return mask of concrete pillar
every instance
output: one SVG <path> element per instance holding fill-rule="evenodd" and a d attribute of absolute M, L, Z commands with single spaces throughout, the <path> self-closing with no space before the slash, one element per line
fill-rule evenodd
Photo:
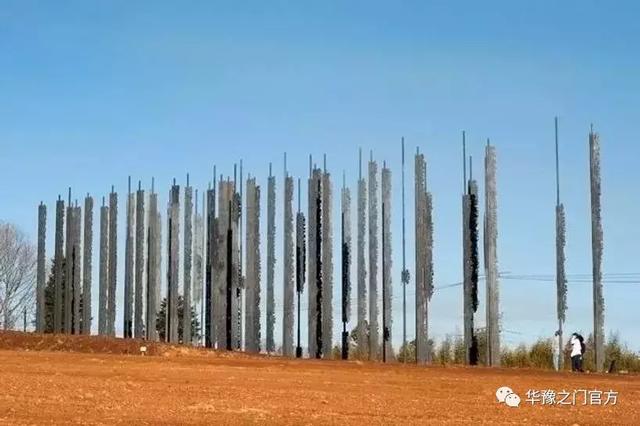
<path fill-rule="evenodd" d="M 64 330 L 63 316 L 64 310 L 64 304 L 63 300 L 64 292 L 64 281 L 63 277 L 64 271 L 63 265 L 64 261 L 63 249 L 64 241 L 64 212 L 65 210 L 64 201 L 59 197 L 56 204 L 56 214 L 55 249 L 54 260 L 55 264 L 54 279 L 55 294 L 54 303 L 54 333 L 62 333 Z"/>
<path fill-rule="evenodd" d="M 148 251 L 146 297 L 147 301 L 146 308 L 146 338 L 150 341 L 159 341 L 156 325 L 157 313 L 159 309 L 159 303 L 158 290 L 160 287 L 160 245 L 161 239 L 160 232 L 161 220 L 159 217 L 157 195 L 152 188 L 149 198 L 149 204 L 147 224 L 147 253 Z"/>
<path fill-rule="evenodd" d="M 563 330 L 566 317 L 567 303 L 567 283 L 565 269 L 565 253 L 566 233 L 565 214 L 563 204 L 557 204 L 556 209 L 556 279 L 557 301 L 558 335 L 558 348 L 564 348 L 563 343 Z M 558 365 L 561 370 L 564 365 L 564 350 L 558 350 Z"/>
<path fill-rule="evenodd" d="M 213 182 L 214 189 L 207 190 L 206 195 L 207 199 L 206 212 L 207 229 L 206 233 L 205 292 L 205 324 L 204 328 L 205 334 L 205 347 L 210 348 L 215 347 L 217 340 L 217 335 L 216 331 L 217 327 L 217 313 L 215 309 L 219 304 L 216 299 L 218 289 L 217 284 L 218 280 L 213 277 L 219 270 L 217 265 L 218 259 L 217 246 L 218 248 L 218 222 L 215 216 L 216 190 L 215 192 L 216 181 Z"/>
<path fill-rule="evenodd" d="M 204 312 L 202 303 L 203 299 L 204 265 L 204 225 L 202 212 L 199 209 L 199 198 L 198 191 L 196 188 L 195 193 L 194 241 L 193 283 L 192 300 L 197 312 L 199 312 L 199 322 L 201 329 L 201 336 L 204 336 L 205 325 Z M 198 345 L 202 345 L 202 341 L 198 341 Z M 202 205 L 204 208 L 204 201 Z"/>
<path fill-rule="evenodd" d="M 351 268 L 352 246 L 351 215 L 351 196 L 349 188 L 343 185 L 341 196 L 341 210 L 342 208 L 341 223 L 342 234 L 341 243 L 341 273 L 342 271 L 341 305 L 343 329 L 342 334 L 342 359 L 348 359 L 349 341 L 348 325 L 351 315 Z"/>
<path fill-rule="evenodd" d="M 604 300 L 602 280 L 603 233 L 601 214 L 601 188 L 600 165 L 600 146 L 599 135 L 591 130 L 589 137 L 590 159 L 591 214 L 592 228 L 592 257 L 593 291 L 594 332 L 595 362 L 597 371 L 602 372 L 604 368 L 604 360 L 605 356 L 604 349 Z"/>
<path fill-rule="evenodd" d="M 465 221 L 463 230 L 464 242 L 465 275 L 463 284 L 464 292 L 464 336 L 466 351 L 466 360 L 469 365 L 476 365 L 478 361 L 478 344 L 474 326 L 474 319 L 478 306 L 478 205 L 477 196 L 478 192 L 476 180 L 470 179 L 468 183 L 468 192 L 463 198 L 463 216 Z"/>
<path fill-rule="evenodd" d="M 179 337 L 178 301 L 179 271 L 179 251 L 180 239 L 179 235 L 180 229 L 180 187 L 174 183 L 171 189 L 169 197 L 168 216 L 168 233 L 167 238 L 168 244 L 167 251 L 168 255 L 167 268 L 167 311 L 166 332 L 165 341 L 172 343 L 179 343 Z"/>
<path fill-rule="evenodd" d="M 266 349 L 267 353 L 275 353 L 274 329 L 275 325 L 275 305 L 274 284 L 275 264 L 276 260 L 275 255 L 275 234 L 276 230 L 275 225 L 275 210 L 276 193 L 275 176 L 271 176 L 271 168 L 268 180 L 267 197 L 267 284 L 266 317 Z"/>
<path fill-rule="evenodd" d="M 260 329 L 260 256 L 260 187 L 256 185 L 256 178 L 248 178 L 247 183 L 246 243 L 247 251 L 246 265 L 245 326 L 245 347 L 246 351 L 256 353 L 260 352 L 260 340 L 261 336 Z"/>
<path fill-rule="evenodd" d="M 306 222 L 304 214 L 300 210 L 300 180 L 298 180 L 298 211 L 296 217 L 296 281 L 297 303 L 297 336 L 296 357 L 301 359 L 302 355 L 301 328 L 301 297 L 304 289 L 306 270 Z"/>
<path fill-rule="evenodd" d="M 183 344 L 192 345 L 191 314 L 192 298 L 191 294 L 192 280 L 192 263 L 193 259 L 192 255 L 193 241 L 193 189 L 189 184 L 187 176 L 187 185 L 185 189 L 184 228 L 184 247 L 183 292 Z"/>
<path fill-rule="evenodd" d="M 485 221 L 484 236 L 485 240 L 484 251 L 486 286 L 486 321 L 487 343 L 487 366 L 499 366 L 500 362 L 499 295 L 497 256 L 497 203 L 496 180 L 496 154 L 495 147 L 487 144 L 485 154 Z"/>
<path fill-rule="evenodd" d="M 233 182 L 227 180 L 219 182 L 218 197 L 218 227 L 219 243 L 217 249 L 217 259 L 215 260 L 214 273 L 215 286 L 213 307 L 216 326 L 215 334 L 218 349 L 234 349 L 235 333 L 235 303 L 234 284 L 236 280 L 234 268 L 234 241 L 238 240 L 233 236 L 234 226 L 234 214 L 233 201 L 235 192 Z"/>
<path fill-rule="evenodd" d="M 123 338 L 129 338 L 133 337 L 133 303 L 135 246 L 134 238 L 135 232 L 135 209 L 136 205 L 135 194 L 131 192 L 131 179 L 129 176 L 128 184 L 126 226 L 125 255 L 125 269 L 124 292 L 124 306 L 123 329 Z"/>
<path fill-rule="evenodd" d="M 46 242 L 46 206 L 41 202 L 38 208 L 38 235 L 37 258 L 37 279 L 36 302 L 36 333 L 43 333 L 45 330 L 45 297 L 46 275 L 45 267 L 46 263 L 46 254 L 45 250 Z"/>
<path fill-rule="evenodd" d="M 293 178 L 289 175 L 285 176 L 284 189 L 283 228 L 284 232 L 283 253 L 283 355 L 287 357 L 294 357 L 294 352 L 293 330 L 294 326 L 294 270 L 293 233 L 293 211 L 292 206 L 294 185 Z"/>
<path fill-rule="evenodd" d="M 392 323 L 393 325 L 392 307 L 392 251 L 391 214 L 392 212 L 391 187 L 391 173 L 390 169 L 383 165 L 381 176 L 381 197 L 384 208 L 382 219 L 384 231 L 382 237 L 384 240 L 382 256 L 382 260 L 385 273 L 383 274 L 382 283 L 384 290 L 384 295 L 383 299 L 384 307 L 384 320 L 382 326 L 382 343 L 385 347 L 386 358 L 389 359 L 393 357 L 392 339 Z"/>
<path fill-rule="evenodd" d="M 65 334 L 71 334 L 73 330 L 73 242 L 73 229 L 74 225 L 73 218 L 73 207 L 71 204 L 71 189 L 69 189 L 68 203 L 66 213 L 65 248 L 65 263 L 64 286 L 64 302 L 63 321 L 64 327 L 63 329 Z"/>
<path fill-rule="evenodd" d="M 415 263 L 416 307 L 416 362 L 423 365 L 429 361 L 428 326 L 428 295 L 427 278 L 428 274 L 427 253 L 427 247 L 428 227 L 427 223 L 428 208 L 426 184 L 426 162 L 423 154 L 417 153 L 415 157 L 415 249 L 416 256 Z"/>
<path fill-rule="evenodd" d="M 308 221 L 309 225 L 308 234 L 308 268 L 309 274 L 308 297 L 308 349 L 309 357 L 317 357 L 322 348 L 317 348 L 317 343 L 322 333 L 318 333 L 319 328 L 321 331 L 322 323 L 318 324 L 318 316 L 321 315 L 321 297 L 319 304 L 318 297 L 318 292 L 319 288 L 322 284 L 321 267 L 321 246 L 322 242 L 319 236 L 321 229 L 321 214 L 322 190 L 321 186 L 322 178 L 322 173 L 320 169 L 314 168 L 310 170 L 310 177 L 308 181 Z"/>
<path fill-rule="evenodd" d="M 84 203 L 84 211 L 83 254 L 82 304 L 82 334 L 91 335 L 92 315 L 92 306 L 91 302 L 92 294 L 92 257 L 93 235 L 93 206 L 94 202 L 92 197 L 87 194 Z"/>
<path fill-rule="evenodd" d="M 240 195 L 236 190 L 236 184 L 232 181 L 232 202 L 231 206 L 232 220 L 231 224 L 232 228 L 232 243 L 233 245 L 231 253 L 232 289 L 232 334 L 233 350 L 242 350 L 242 297 L 243 281 L 241 263 L 241 247 L 240 243 L 242 239 L 240 229 L 242 204 Z"/>
<path fill-rule="evenodd" d="M 369 360 L 378 360 L 379 352 L 378 299 L 378 252 L 378 184 L 377 180 L 378 168 L 377 162 L 372 159 L 368 163 L 369 183 L 369 214 L 368 218 L 369 222 Z"/>
<path fill-rule="evenodd" d="M 116 295 L 117 287 L 117 230 L 118 200 L 118 196 L 113 187 L 109 197 L 109 235 L 108 274 L 108 284 L 107 313 L 108 315 L 107 330 L 108 335 L 115 336 Z"/>
<path fill-rule="evenodd" d="M 145 216 L 145 193 L 141 186 L 141 182 L 139 182 L 136 198 L 135 241 L 135 263 L 134 286 L 134 336 L 137 340 L 145 338 L 144 326 L 146 314 L 144 310 L 145 291 L 144 272 L 146 266 L 145 259 L 145 241 L 146 237 Z"/>
<path fill-rule="evenodd" d="M 78 207 L 76 201 L 76 207 L 73 208 L 73 246 L 72 250 L 73 268 L 73 297 L 72 301 L 73 313 L 73 334 L 81 334 L 81 318 L 82 282 L 81 284 L 82 264 L 81 231 L 82 225 L 82 211 L 81 207 Z"/>
<path fill-rule="evenodd" d="M 357 192 L 357 296 L 357 334 L 356 338 L 358 343 L 357 352 L 357 357 L 361 359 L 368 357 L 367 309 L 367 257 L 365 252 L 366 248 L 367 228 L 367 185 L 366 181 L 362 176 L 362 166 L 361 153 L 360 151 L 359 170 L 359 176 Z"/>
<path fill-rule="evenodd" d="M 322 176 L 322 280 L 323 291 L 322 300 L 322 349 L 323 357 L 329 359 L 332 357 L 333 342 L 333 225 L 332 221 L 333 201 L 333 191 L 330 173 L 326 172 L 326 163 Z"/>
<path fill-rule="evenodd" d="M 109 233 L 109 207 L 105 205 L 104 196 L 102 200 L 102 205 L 100 209 L 100 232 L 99 265 L 99 306 L 98 319 L 99 325 L 98 330 L 98 335 L 105 335 L 109 334 L 108 324 L 109 316 L 107 309 L 108 303 L 108 287 L 109 283 L 108 274 Z"/>

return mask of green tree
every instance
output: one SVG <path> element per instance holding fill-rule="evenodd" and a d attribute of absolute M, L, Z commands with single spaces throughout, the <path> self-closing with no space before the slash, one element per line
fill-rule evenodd
<path fill-rule="evenodd" d="M 166 331 L 167 303 L 166 296 L 162 301 L 156 319 L 156 328 L 161 341 L 165 341 Z M 192 339 L 197 342 L 201 337 L 201 331 L 197 313 L 193 304 L 191 307 L 191 317 Z M 178 298 L 178 338 L 181 343 L 183 340 L 183 327 L 184 305 L 184 301 L 183 297 L 179 295 Z"/>

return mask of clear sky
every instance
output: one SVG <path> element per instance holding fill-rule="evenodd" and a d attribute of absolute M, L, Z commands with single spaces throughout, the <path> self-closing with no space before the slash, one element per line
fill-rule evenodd
<path fill-rule="evenodd" d="M 611 274 L 638 272 L 638 190 L 640 149 L 635 126 L 640 119 L 639 8 L 637 2 L 545 1 L 434 2 L 430 1 L 217 2 L 43 1 L 5 0 L 0 3 L 0 220 L 16 223 L 35 240 L 38 202 L 45 201 L 49 208 L 48 256 L 53 254 L 54 200 L 71 186 L 76 199 L 88 192 L 100 199 L 114 183 L 121 196 L 119 301 L 122 297 L 126 181 L 129 174 L 148 188 L 153 175 L 164 207 L 172 177 L 184 184 L 187 171 L 198 188 L 206 189 L 215 163 L 223 174 L 232 174 L 233 162 L 243 159 L 246 172 L 259 177 L 266 207 L 266 178 L 270 161 L 278 178 L 278 196 L 282 197 L 282 156 L 288 152 L 290 174 L 306 179 L 309 153 L 320 162 L 324 152 L 337 190 L 344 169 L 348 185 L 355 191 L 358 147 L 387 163 L 394 173 L 393 248 L 394 310 L 393 341 L 401 340 L 401 298 L 400 137 L 405 136 L 409 154 L 418 146 L 427 155 L 429 188 L 435 201 L 435 286 L 461 281 L 461 130 L 468 131 L 468 152 L 474 156 L 474 175 L 483 178 L 483 145 L 488 137 L 498 150 L 499 270 L 523 275 L 555 274 L 553 116 L 560 116 L 562 197 L 567 211 L 567 268 L 570 278 L 592 271 L 588 171 L 588 130 L 591 122 L 601 135 L 602 161 L 606 330 L 618 330 L 631 347 L 640 351 L 639 278 L 623 284 Z M 500 281 L 503 339 L 508 345 L 552 335 L 555 329 L 555 283 L 505 279 Z M 462 329 L 462 287 L 452 287 L 436 291 L 430 305 L 431 334 L 437 339 Z M 591 284 L 570 279 L 566 330 L 587 333 L 593 328 Z M 413 269 L 413 158 L 409 156 L 407 172 L 408 268 Z M 281 307 L 282 223 L 278 221 L 277 301 Z M 484 325 L 484 295 L 482 291 L 477 323 Z M 408 335 L 413 338 L 414 315 L 409 310 Z M 337 319 L 339 275 L 335 270 Z M 414 306 L 414 289 L 409 288 L 408 304 Z M 335 223 L 336 254 L 340 231 Z M 276 331 L 281 333 L 281 308 Z M 97 256 L 93 280 L 97 285 Z M 337 320 L 334 341 L 339 339 Z"/>

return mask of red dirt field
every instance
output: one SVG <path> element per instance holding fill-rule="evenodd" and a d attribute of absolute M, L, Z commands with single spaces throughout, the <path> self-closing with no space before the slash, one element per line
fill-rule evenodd
<path fill-rule="evenodd" d="M 0 333 L 0 424 L 125 424 L 130 425 L 189 424 L 455 424 L 640 424 L 640 376 L 557 373 L 537 370 L 451 367 L 418 367 L 410 365 L 332 361 L 288 360 L 278 357 L 252 356 L 182 348 L 156 344 L 149 346 L 150 357 L 138 355 L 141 342 L 95 337 L 77 337 L 15 333 Z M 582 399 L 575 405 L 533 405 L 525 400 L 527 389 L 569 391 L 584 389 L 618 392 L 617 404 L 605 406 L 582 405 Z M 510 408 L 496 401 L 495 390 L 502 385 L 510 386 L 523 399 L 519 408 Z"/>

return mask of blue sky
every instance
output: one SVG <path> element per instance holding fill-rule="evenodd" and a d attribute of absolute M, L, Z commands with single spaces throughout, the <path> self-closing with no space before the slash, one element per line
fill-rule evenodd
<path fill-rule="evenodd" d="M 436 287 L 461 280 L 461 130 L 466 129 L 476 177 L 482 177 L 483 144 L 488 136 L 498 151 L 499 269 L 517 274 L 555 274 L 553 116 L 560 116 L 562 194 L 567 213 L 567 273 L 587 274 L 591 271 L 587 136 L 590 123 L 601 133 L 605 274 L 639 272 L 636 247 L 640 232 L 633 224 L 640 213 L 637 188 L 639 148 L 635 126 L 639 119 L 640 60 L 636 52 L 640 37 L 636 21 L 640 7 L 634 2 L 527 2 L 363 2 L 147 2 L 19 1 L 5 0 L 0 3 L 0 200 L 0 219 L 16 223 L 35 239 L 37 206 L 41 199 L 49 205 L 48 255 L 53 253 L 53 211 L 55 198 L 71 185 L 75 197 L 105 195 L 113 183 L 121 194 L 120 241 L 124 242 L 124 209 L 127 175 L 149 187 L 153 175 L 164 207 L 172 177 L 183 183 L 188 171 L 195 186 L 205 189 L 215 163 L 224 174 L 232 174 L 233 162 L 242 158 L 247 172 L 260 178 L 265 206 L 268 163 L 273 162 L 282 195 L 282 155 L 288 152 L 290 173 L 306 178 L 309 153 L 319 160 L 324 152 L 337 186 L 345 169 L 349 186 L 355 191 L 358 147 L 390 165 L 394 174 L 393 248 L 394 252 L 394 342 L 401 340 L 400 140 L 404 135 L 410 154 L 418 145 L 428 158 L 428 185 L 434 199 Z M 555 328 L 555 288 L 552 282 L 501 281 L 502 338 L 508 345 L 552 335 Z M 634 302 L 640 299 L 640 284 L 606 283 L 606 330 L 618 330 L 633 349 L 640 350 L 639 318 Z M 462 295 L 460 286 L 437 291 L 431 302 L 431 333 L 436 339 L 461 330 Z M 591 288 L 588 283 L 570 282 L 567 329 L 588 332 L 592 327 Z M 408 254 L 413 251 L 413 170 L 407 168 Z M 121 300 L 125 244 L 121 244 L 119 294 Z M 277 301 L 281 301 L 281 262 L 277 263 Z M 278 222 L 278 259 L 282 259 L 281 226 Z M 483 293 L 477 322 L 484 324 Z M 407 326 L 412 337 L 414 319 L 410 312 Z M 409 306 L 413 306 L 413 289 L 409 289 Z"/>

